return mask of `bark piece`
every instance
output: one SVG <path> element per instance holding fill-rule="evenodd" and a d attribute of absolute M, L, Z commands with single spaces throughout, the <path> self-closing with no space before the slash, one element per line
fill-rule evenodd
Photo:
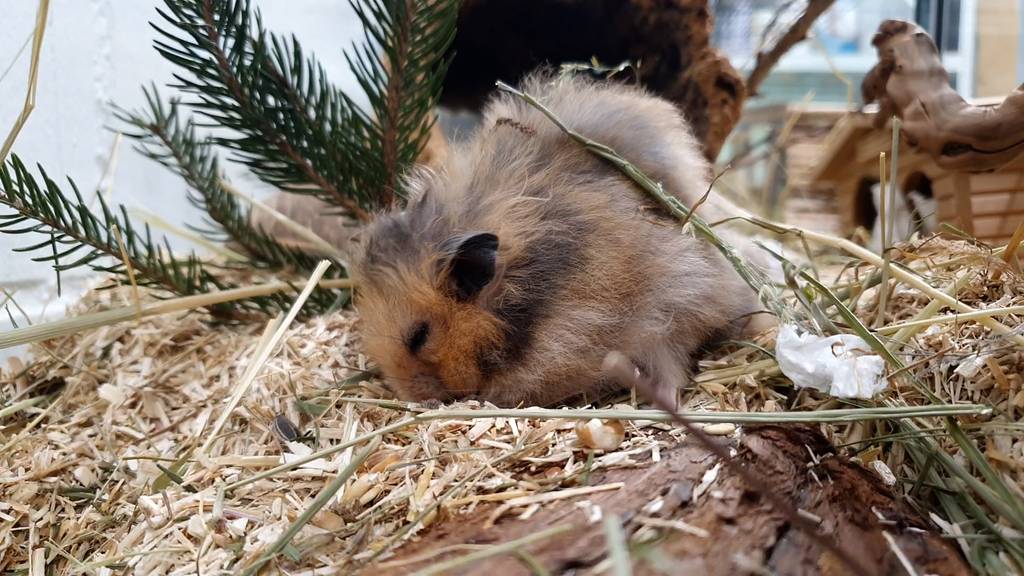
<path fill-rule="evenodd" d="M 760 51 L 757 55 L 754 68 L 748 76 L 746 83 L 748 93 L 752 96 L 757 94 L 760 86 L 784 54 L 806 38 L 815 21 L 834 4 L 834 0 L 809 0 L 805 9 L 801 15 L 770 49 Z"/>
<path fill-rule="evenodd" d="M 994 107 L 969 105 L 951 86 L 948 73 L 942 65 L 939 52 L 932 38 L 918 25 L 900 20 L 887 20 L 881 24 L 872 42 L 878 51 L 879 62 L 869 72 L 861 85 L 865 103 L 878 102 L 880 109 L 875 121 L 880 128 L 895 113 L 903 122 L 902 130 L 907 143 L 931 156 L 938 165 L 948 170 L 977 172 L 997 169 L 1020 157 L 1024 151 L 1024 85 L 1016 89 L 1000 104 Z"/>
<path fill-rule="evenodd" d="M 846 574 L 846 567 L 829 553 L 822 554 L 806 535 L 790 527 L 783 517 L 750 491 L 723 466 L 716 481 L 693 500 L 694 487 L 717 462 L 704 448 L 689 441 L 662 453 L 662 461 L 637 468 L 594 472 L 590 483 L 625 482 L 625 489 L 593 494 L 588 499 L 606 514 L 613 513 L 626 520 L 628 530 L 636 527 L 629 520 L 636 517 L 647 503 L 659 495 L 667 502 L 659 513 L 708 531 L 708 538 L 672 531 L 645 553 L 634 555 L 634 574 L 657 574 L 667 561 L 670 573 L 725 575 L 748 573 L 748 568 L 762 566 L 777 574 Z M 830 455 L 832 447 L 816 430 L 800 427 L 767 426 L 746 430 L 738 458 L 755 469 L 801 509 L 822 519 L 821 529 L 870 564 L 878 574 L 903 573 L 899 561 L 882 532 L 886 531 L 921 574 L 964 575 L 971 573 L 953 544 L 937 535 L 919 515 L 890 493 L 874 474 L 841 457 Z M 588 525 L 581 510 L 571 501 L 561 501 L 547 505 L 525 522 L 508 516 L 486 531 L 482 526 L 495 507 L 482 505 L 469 515 L 454 515 L 428 529 L 419 538 L 400 549 L 394 561 L 457 544 L 493 544 L 509 541 L 565 522 L 575 525 L 573 531 L 527 548 L 529 555 L 554 574 L 570 570 L 586 574 L 606 557 L 605 536 L 599 523 Z M 530 570 L 513 556 L 501 556 L 466 567 L 455 574 L 530 574 Z M 388 568 L 386 564 L 369 568 L 368 573 L 404 574 L 451 556 L 441 556 L 424 563 Z"/>
<path fill-rule="evenodd" d="M 699 141 L 704 142 L 706 155 L 713 159 L 740 116 L 745 93 L 743 80 L 727 59 L 710 46 L 713 23 L 707 0 L 539 0 L 510 2 L 502 0 L 465 0 L 461 6 L 456 37 L 452 49 L 455 56 L 445 81 L 441 104 L 455 108 L 479 110 L 499 79 L 513 84 L 539 66 L 590 61 L 593 56 L 606 65 L 617 65 L 624 61 L 639 62 L 639 82 L 651 90 L 675 103 L 690 122 Z"/>

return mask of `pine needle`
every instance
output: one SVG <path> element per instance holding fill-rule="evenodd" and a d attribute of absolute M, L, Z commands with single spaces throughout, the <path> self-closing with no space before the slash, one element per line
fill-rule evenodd
<path fill-rule="evenodd" d="M 182 107 L 175 101 L 165 104 L 156 88 L 150 87 L 143 90 L 148 108 L 141 111 L 115 110 L 119 119 L 137 130 L 126 134 L 137 142 L 136 149 L 144 155 L 166 167 L 181 177 L 190 188 L 187 198 L 191 204 L 207 213 L 214 225 L 206 228 L 192 227 L 208 241 L 221 242 L 226 237 L 244 248 L 249 257 L 246 261 L 252 266 L 278 269 L 291 268 L 302 271 L 310 271 L 315 267 L 319 257 L 280 243 L 264 231 L 253 228 L 250 223 L 250 202 L 243 203 L 244 196 L 226 181 L 212 143 L 199 137 L 194 123 L 191 118 L 182 119 Z M 318 246 L 326 257 L 341 256 L 321 239 Z M 333 261 L 342 266 L 344 261 L 339 258 Z"/>

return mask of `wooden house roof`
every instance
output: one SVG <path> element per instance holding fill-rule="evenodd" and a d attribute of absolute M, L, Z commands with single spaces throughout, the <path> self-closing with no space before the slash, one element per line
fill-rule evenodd
<path fill-rule="evenodd" d="M 874 127 L 876 111 L 870 110 L 865 112 L 850 112 L 839 119 L 823 143 L 825 149 L 812 172 L 812 181 L 821 184 L 835 184 L 855 174 L 874 173 L 878 172 L 878 156 L 880 152 L 891 152 L 891 124 L 887 122 L 884 128 L 879 129 Z M 905 174 L 912 169 L 925 169 L 930 172 L 940 170 L 929 159 L 908 146 L 902 146 L 900 150 L 900 172 Z M 971 100 L 972 104 L 982 106 L 993 106 L 1003 101 L 1002 97 Z"/>

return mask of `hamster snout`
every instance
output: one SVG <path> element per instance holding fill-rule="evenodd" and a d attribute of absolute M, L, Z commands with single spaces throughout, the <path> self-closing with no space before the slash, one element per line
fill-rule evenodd
<path fill-rule="evenodd" d="M 408 206 L 379 217 L 365 232 L 353 273 L 359 283 L 355 304 L 362 318 L 365 349 L 399 397 L 412 400 L 476 397 L 501 405 L 548 404 L 616 385 L 601 366 L 608 351 L 619 351 L 668 395 L 686 383 L 695 351 L 716 337 L 728 337 L 757 306 L 755 296 L 713 247 L 680 231 L 673 220 L 658 221 L 660 210 L 615 168 L 583 149 L 532 107 L 508 95 L 498 95 L 487 107 L 481 127 L 469 141 L 452 149 L 442 168 L 413 175 Z M 707 190 L 710 170 L 682 118 L 671 104 L 632 87 L 542 75 L 525 80 L 525 87 L 574 130 L 612 147 L 690 206 Z M 706 220 L 721 220 L 735 213 L 728 203 L 712 197 L 701 209 Z"/>
<path fill-rule="evenodd" d="M 406 400 L 423 402 L 421 401 L 435 400 L 444 402 L 453 399 L 441 384 L 437 377 L 432 374 L 421 373 L 413 376 L 408 383 L 396 385 L 393 377 L 386 382 L 395 394 L 401 396 Z"/>

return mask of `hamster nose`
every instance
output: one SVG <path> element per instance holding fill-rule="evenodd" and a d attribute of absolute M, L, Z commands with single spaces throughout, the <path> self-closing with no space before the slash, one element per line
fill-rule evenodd
<path fill-rule="evenodd" d="M 413 377 L 413 382 L 421 387 L 433 389 L 436 388 L 440 388 L 440 383 L 436 376 L 426 373 L 419 373 Z"/>
<path fill-rule="evenodd" d="M 424 399 L 435 399 L 443 402 L 451 399 L 451 395 L 446 390 L 439 379 L 435 375 L 427 373 L 420 373 L 413 377 L 412 381 L 417 390 L 417 396 Z"/>

